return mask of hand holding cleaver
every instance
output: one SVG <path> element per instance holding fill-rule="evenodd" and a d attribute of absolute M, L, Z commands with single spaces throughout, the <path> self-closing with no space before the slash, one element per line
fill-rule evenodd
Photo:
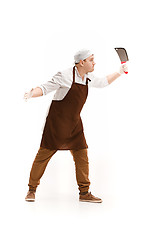
<path fill-rule="evenodd" d="M 126 48 L 115 48 L 116 51 L 121 61 L 121 64 L 126 63 L 128 61 L 129 61 L 127 53 L 128 52 L 124 49 Z M 128 72 L 125 72 L 125 74 L 128 74 Z"/>

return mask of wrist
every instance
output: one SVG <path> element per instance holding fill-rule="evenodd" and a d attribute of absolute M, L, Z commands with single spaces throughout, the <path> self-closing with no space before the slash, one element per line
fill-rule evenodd
<path fill-rule="evenodd" d="M 118 77 L 122 75 L 123 74 L 119 71 L 117 71 Z"/>
<path fill-rule="evenodd" d="M 33 88 L 30 90 L 29 97 L 30 98 L 34 97 L 33 96 L 33 93 L 34 89 Z"/>

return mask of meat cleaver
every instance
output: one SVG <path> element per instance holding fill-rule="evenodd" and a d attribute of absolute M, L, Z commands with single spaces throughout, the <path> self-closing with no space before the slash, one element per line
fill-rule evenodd
<path fill-rule="evenodd" d="M 121 61 L 121 64 L 126 63 L 126 61 L 129 61 L 127 53 L 128 52 L 124 49 L 126 48 L 115 48 L 116 51 Z M 128 72 L 125 72 L 126 75 Z"/>

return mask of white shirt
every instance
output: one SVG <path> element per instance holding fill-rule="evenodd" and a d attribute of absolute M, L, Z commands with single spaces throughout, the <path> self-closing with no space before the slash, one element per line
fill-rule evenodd
<path fill-rule="evenodd" d="M 45 95 L 55 90 L 57 90 L 56 91 L 53 97 L 53 100 L 62 100 L 66 95 L 71 87 L 73 80 L 73 67 L 72 67 L 60 72 L 53 76 L 51 80 L 39 86 L 42 90 L 44 96 Z M 108 85 L 109 84 L 106 76 L 101 78 L 96 77 L 91 73 L 85 74 L 84 79 L 83 81 L 82 78 L 79 74 L 78 70 L 75 66 L 75 83 L 86 85 L 86 78 L 88 78 L 92 81 L 88 81 L 88 87 L 91 87 L 102 88 Z"/>

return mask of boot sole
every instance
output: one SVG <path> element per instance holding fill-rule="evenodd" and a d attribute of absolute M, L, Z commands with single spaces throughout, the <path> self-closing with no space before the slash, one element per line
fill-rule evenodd
<path fill-rule="evenodd" d="M 79 201 L 84 202 L 99 203 L 102 203 L 102 200 L 94 200 L 96 201 L 92 200 L 83 200 L 79 199 Z"/>
<path fill-rule="evenodd" d="M 25 201 L 30 202 L 35 202 L 35 199 L 25 199 Z"/>

